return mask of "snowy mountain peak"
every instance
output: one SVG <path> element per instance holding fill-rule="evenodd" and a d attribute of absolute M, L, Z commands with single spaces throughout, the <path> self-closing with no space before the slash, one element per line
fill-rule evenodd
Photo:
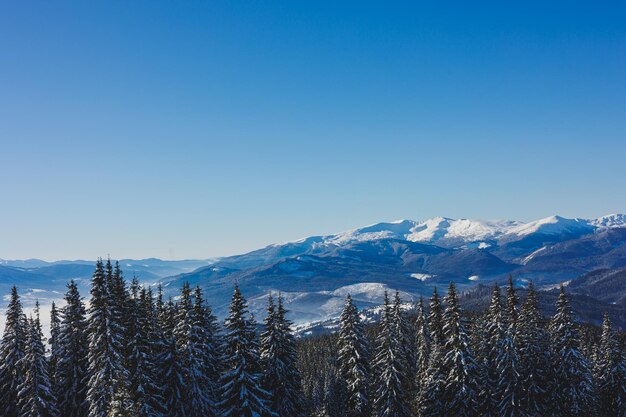
<path fill-rule="evenodd" d="M 508 220 L 489 220 L 455 219 L 440 216 L 421 221 L 415 221 L 406 219 L 389 222 L 382 222 L 336 234 L 316 238 L 317 245 L 342 245 L 355 242 L 361 242 L 385 239 L 397 239 L 415 242 L 431 243 L 448 247 L 456 247 L 471 243 L 476 244 L 483 242 L 487 245 L 501 239 L 516 240 L 535 233 L 547 235 L 579 235 L 590 233 L 599 228 L 626 226 L 626 215 L 618 214 L 613 214 L 590 220 L 577 218 L 571 219 L 555 215 L 527 223 Z M 306 242 L 305 238 L 298 242 Z"/>
<path fill-rule="evenodd" d="M 626 215 L 622 214 L 609 214 L 611 215 L 606 215 L 590 221 L 591 224 L 597 227 L 622 227 L 626 226 Z"/>
<path fill-rule="evenodd" d="M 551 235 L 569 233 L 577 233 L 592 232 L 597 226 L 592 225 L 590 220 L 576 218 L 572 219 L 565 218 L 557 215 L 549 217 L 530 222 L 519 226 L 510 230 L 510 234 L 520 236 L 524 236 L 536 233 L 546 234 Z"/>

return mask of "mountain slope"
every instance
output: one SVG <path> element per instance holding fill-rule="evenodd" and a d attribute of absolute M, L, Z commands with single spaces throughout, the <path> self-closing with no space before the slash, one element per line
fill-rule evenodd
<path fill-rule="evenodd" d="M 612 215 L 593 220 L 571 219 L 555 216 L 528 223 L 505 221 L 458 220 L 440 217 L 420 222 L 409 220 L 376 224 L 328 236 L 313 236 L 293 242 L 272 245 L 246 254 L 221 259 L 214 264 L 196 271 L 165 279 L 169 288 L 176 289 L 185 281 L 205 287 L 218 314 L 224 314 L 233 284 L 237 283 L 254 304 L 270 291 L 280 291 L 284 293 L 297 321 L 326 318 L 338 314 L 342 300 L 337 294 L 345 292 L 350 288 L 375 288 L 379 296 L 385 289 L 402 291 L 410 298 L 430 293 L 434 286 L 444 287 L 452 280 L 463 290 L 513 274 L 521 282 L 532 280 L 541 285 L 570 280 L 593 269 L 626 266 L 626 247 L 622 245 L 626 238 L 625 216 Z M 380 301 L 376 295 L 363 302 L 365 306 Z"/>

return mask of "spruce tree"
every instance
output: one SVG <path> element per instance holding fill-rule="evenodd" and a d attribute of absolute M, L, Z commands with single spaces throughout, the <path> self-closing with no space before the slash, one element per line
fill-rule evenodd
<path fill-rule="evenodd" d="M 443 318 L 442 307 L 438 295 L 437 288 L 434 288 L 432 296 L 430 300 L 428 319 L 429 329 L 431 340 L 432 345 L 438 344 L 443 346 L 445 339 L 443 327 Z"/>
<path fill-rule="evenodd" d="M 418 387 L 424 381 L 428 365 L 431 345 L 430 334 L 426 313 L 424 307 L 423 297 L 421 295 L 416 309 L 415 328 L 415 341 L 416 353 L 415 357 L 416 361 L 416 383 Z"/>
<path fill-rule="evenodd" d="M 182 377 L 183 395 L 182 400 L 185 416 L 193 416 L 195 412 L 199 411 L 199 408 L 203 402 L 203 394 L 198 382 L 199 372 L 194 350 L 195 346 L 191 339 L 194 325 L 193 306 L 191 295 L 191 290 L 189 284 L 185 281 L 181 290 L 181 295 L 177 305 L 177 310 L 175 318 L 175 325 L 173 333 L 176 344 L 176 353 L 182 373 Z"/>
<path fill-rule="evenodd" d="M 498 369 L 498 359 L 501 351 L 506 330 L 506 326 L 504 320 L 500 288 L 496 283 L 493 289 L 489 307 L 485 316 L 485 339 L 482 343 L 482 352 L 481 374 L 480 411 L 485 416 L 499 416 L 499 407 L 500 399 L 498 393 L 498 387 L 500 376 Z"/>
<path fill-rule="evenodd" d="M 50 337 L 48 341 L 50 346 L 50 354 L 48 360 L 48 373 L 53 393 L 55 399 L 59 399 L 60 395 L 57 378 L 58 372 L 58 365 L 60 353 L 59 336 L 60 338 L 60 315 L 55 303 L 52 301 L 50 316 Z M 58 408 L 58 404 L 54 405 Z"/>
<path fill-rule="evenodd" d="M 610 318 L 605 312 L 602 327 L 602 334 L 599 349 L 597 362 L 595 371 L 598 397 L 598 407 L 599 415 L 609 417 L 626 416 L 626 364 L 624 356 L 620 350 L 619 341 L 614 330 L 612 328 Z"/>
<path fill-rule="evenodd" d="M 115 367 L 118 360 L 112 350 L 109 331 L 111 318 L 108 302 L 109 298 L 107 280 L 102 262 L 99 258 L 96 264 L 96 268 L 92 276 L 91 285 L 91 295 L 88 326 L 89 342 L 89 351 L 88 355 L 90 380 L 89 380 L 87 397 L 89 404 L 89 417 L 106 417 L 113 394 L 114 389 L 113 384 L 116 372 Z"/>
<path fill-rule="evenodd" d="M 134 338 L 132 342 L 131 362 L 133 366 L 130 372 L 131 384 L 130 394 L 134 411 L 133 415 L 139 417 L 160 417 L 162 398 L 159 385 L 156 381 L 158 376 L 157 371 L 157 357 L 155 321 L 155 314 L 151 291 L 141 288 L 137 297 L 137 291 L 133 290 L 134 307 L 136 311 L 134 329 Z"/>
<path fill-rule="evenodd" d="M 499 401 L 498 408 L 499 415 L 503 417 L 517 417 L 521 415 L 520 400 L 523 394 L 520 389 L 519 360 L 517 345 L 517 330 L 518 314 L 517 309 L 518 299 L 514 287 L 512 278 L 510 275 L 506 299 L 506 328 L 498 350 L 496 367 L 498 378 L 496 389 L 496 396 Z"/>
<path fill-rule="evenodd" d="M 446 307 L 444 315 L 445 355 L 443 359 L 443 368 L 446 373 L 442 397 L 446 416 L 452 417 L 459 416 L 477 416 L 477 401 L 478 397 L 477 386 L 477 368 L 473 358 L 461 313 L 454 284 L 450 283 L 446 299 Z"/>
<path fill-rule="evenodd" d="M 276 416 L 283 417 L 298 415 L 302 412 L 301 400 L 300 377 L 296 364 L 297 358 L 295 340 L 291 332 L 291 323 L 286 317 L 287 312 L 284 307 L 282 296 L 278 296 L 278 306 L 274 305 L 273 298 L 270 293 L 268 300 L 267 316 L 265 320 L 265 328 L 261 338 L 261 358 L 263 369 L 262 387 L 268 394 L 268 407 Z"/>
<path fill-rule="evenodd" d="M 443 323 L 442 310 L 436 287 L 434 289 L 430 302 L 428 318 L 428 325 L 430 340 L 430 346 L 428 358 L 428 365 L 425 374 L 417 399 L 420 415 L 424 417 L 439 417 L 444 416 L 444 409 L 443 396 L 444 392 L 446 375 L 443 366 L 443 362 L 445 354 L 444 347 Z"/>
<path fill-rule="evenodd" d="M 221 371 L 220 356 L 221 358 L 221 344 L 220 331 L 217 319 L 203 297 L 201 289 L 197 285 L 194 295 L 194 325 L 200 332 L 196 342 L 201 350 L 200 361 L 202 368 L 204 383 L 204 387 L 213 416 L 218 414 L 217 403 L 219 399 L 219 382 Z"/>
<path fill-rule="evenodd" d="M 164 302 L 158 322 L 162 333 L 162 342 L 159 348 L 159 379 L 162 383 L 161 391 L 163 398 L 163 407 L 165 411 L 165 417 L 186 417 L 186 409 L 184 401 L 185 390 L 184 381 L 184 369 L 182 365 L 182 361 L 178 355 L 177 342 L 174 334 L 174 330 L 176 326 L 177 308 L 170 297 L 167 303 Z"/>
<path fill-rule="evenodd" d="M 27 337 L 29 332 L 27 320 L 24 314 L 20 298 L 17 289 L 14 285 L 11 290 L 10 300 L 7 309 L 5 326 L 3 336 L 0 345 L 0 415 L 4 417 L 18 417 L 18 410 L 16 400 L 18 392 L 18 387 L 24 382 L 24 374 L 23 370 L 19 364 L 25 355 L 26 349 Z"/>
<path fill-rule="evenodd" d="M 45 350 L 39 314 L 39 306 L 37 302 L 35 313 L 35 318 L 29 319 L 28 332 L 28 336 L 26 345 L 25 356 L 21 358 L 18 364 L 23 370 L 24 376 L 22 383 L 18 386 L 17 401 L 19 412 L 19 417 L 58 417 L 58 412 L 56 406 L 56 400 L 53 393 L 48 372 L 48 364 L 45 357 Z"/>
<path fill-rule="evenodd" d="M 192 416 L 198 415 L 207 416 L 215 415 L 215 405 L 213 400 L 214 388 L 211 374 L 215 365 L 211 362 L 214 357 L 211 335 L 207 333 L 208 327 L 207 318 L 204 303 L 200 289 L 196 288 L 193 301 L 189 284 L 184 284 L 179 305 L 178 322 L 174 331 L 176 338 L 178 352 L 184 371 L 185 398 L 184 399 L 187 415 Z"/>
<path fill-rule="evenodd" d="M 221 380 L 222 390 L 222 399 L 219 405 L 224 417 L 256 417 L 273 414 L 267 406 L 267 393 L 260 387 L 260 365 L 258 341 L 255 335 L 256 331 L 252 326 L 252 321 L 248 313 L 247 302 L 239 290 L 238 286 L 235 287 L 229 310 L 229 314 L 225 322 L 224 349 L 225 349 L 224 364 L 226 368 Z"/>
<path fill-rule="evenodd" d="M 350 295 L 348 293 L 340 319 L 340 325 L 338 341 L 338 368 L 347 393 L 347 416 L 352 417 L 363 416 L 368 414 L 370 407 L 368 388 L 370 381 L 369 350 L 358 310 L 354 304 Z"/>
<path fill-rule="evenodd" d="M 77 286 L 73 280 L 68 284 L 65 296 L 66 305 L 63 307 L 58 339 L 58 358 L 55 378 L 58 396 L 57 400 L 60 417 L 85 417 L 88 413 L 88 405 L 86 399 L 88 376 L 88 345 L 87 328 L 85 307 L 80 296 Z"/>
<path fill-rule="evenodd" d="M 570 417 L 586 415 L 593 411 L 593 389 L 591 373 L 588 361 L 579 350 L 579 342 L 577 332 L 573 320 L 573 316 L 562 284 L 557 302 L 557 310 L 550 325 L 550 331 L 553 353 L 552 362 L 554 369 L 555 385 L 553 389 L 552 407 L 563 417 Z"/>
<path fill-rule="evenodd" d="M 102 260 L 98 260 L 92 279 L 92 283 L 88 325 L 89 331 L 89 351 L 88 355 L 90 379 L 87 397 L 89 404 L 89 417 L 105 417 L 110 410 L 114 394 L 123 395 L 129 390 L 129 379 L 127 367 L 126 324 L 128 319 L 125 314 L 126 304 L 128 300 L 125 287 L 125 283 L 117 262 L 114 273 L 109 259 L 104 267 Z"/>
<path fill-rule="evenodd" d="M 402 309 L 402 302 L 399 291 L 395 290 L 394 299 L 392 309 L 393 320 L 397 339 L 399 341 L 400 359 L 403 365 L 404 383 L 404 389 L 407 397 L 413 398 L 416 393 L 415 379 L 413 377 L 417 372 L 417 365 L 415 341 L 412 335 L 408 317 L 406 312 Z"/>
<path fill-rule="evenodd" d="M 375 381 L 375 392 L 374 403 L 375 415 L 379 417 L 402 417 L 411 415 L 406 395 L 406 365 L 404 361 L 404 353 L 398 330 L 400 326 L 398 313 L 394 314 L 394 309 L 390 303 L 387 292 L 385 292 L 383 309 L 379 332 L 376 341 L 374 364 L 376 376 Z"/>
<path fill-rule="evenodd" d="M 531 281 L 528 287 L 528 293 L 520 311 L 517 332 L 517 339 L 519 354 L 519 386 L 521 394 L 520 403 L 521 414 L 527 417 L 547 415 L 548 380 L 549 358 L 549 346 L 547 342 L 547 335 L 541 323 L 541 318 L 538 308 L 537 294 Z"/>

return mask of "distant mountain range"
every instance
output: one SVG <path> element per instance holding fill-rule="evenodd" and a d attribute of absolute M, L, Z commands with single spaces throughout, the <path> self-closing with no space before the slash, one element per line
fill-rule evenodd
<path fill-rule="evenodd" d="M 0 296 L 5 296 L 13 285 L 17 285 L 26 307 L 30 307 L 38 299 L 43 306 L 49 305 L 52 301 L 62 299 L 66 289 L 66 284 L 73 278 L 78 284 L 82 295 L 86 297 L 89 293 L 89 280 L 94 270 L 95 260 L 91 261 L 84 260 L 48 262 L 36 259 L 20 260 L 8 260 L 0 259 Z M 127 279 L 135 276 L 143 282 L 149 283 L 156 282 L 168 276 L 192 271 L 210 264 L 211 260 L 192 260 L 166 261 L 154 258 L 138 260 L 123 259 L 119 261 Z M 0 303 L 0 314 L 6 306 Z"/>
<path fill-rule="evenodd" d="M 531 222 L 454 219 L 439 217 L 423 221 L 404 220 L 377 224 L 332 235 L 308 237 L 297 241 L 273 245 L 245 254 L 218 259 L 197 261 L 125 260 L 120 261 L 126 276 L 137 275 L 144 283 L 162 282 L 173 295 L 185 281 L 203 286 L 218 315 L 224 315 L 234 286 L 237 282 L 250 301 L 253 310 L 262 312 L 268 291 L 282 292 L 293 314 L 291 318 L 300 323 L 327 319 L 337 316 L 348 291 L 362 308 L 378 306 L 386 289 L 399 290 L 407 301 L 431 293 L 435 285 L 442 290 L 452 280 L 463 291 L 506 278 L 511 273 L 519 287 L 532 280 L 541 288 L 548 289 L 561 282 L 570 282 L 571 287 L 584 292 L 586 288 L 602 288 L 595 276 L 584 275 L 593 272 L 610 276 L 612 292 L 599 295 L 590 290 L 596 310 L 603 305 L 626 309 L 625 300 L 626 279 L 618 270 L 626 267 L 626 215 L 616 214 L 593 219 L 571 219 L 555 216 Z M 90 277 L 94 261 L 62 261 L 51 263 L 35 260 L 21 261 L 0 261 L 0 292 L 5 295 L 13 282 L 24 288 L 30 298 L 42 296 L 58 297 L 64 290 L 65 282 L 71 278 L 84 279 Z"/>
<path fill-rule="evenodd" d="M 503 280 L 511 273 L 521 287 L 531 280 L 547 289 L 555 283 L 570 281 L 583 274 L 599 269 L 614 269 L 626 267 L 626 215 L 616 214 L 593 219 L 571 219 L 555 216 L 527 223 L 512 221 L 488 221 L 444 218 L 440 217 L 419 222 L 408 220 L 377 224 L 332 235 L 308 237 L 297 241 L 272 245 L 246 254 L 219 259 L 215 263 L 192 272 L 164 279 L 165 284 L 176 289 L 185 281 L 203 286 L 219 313 L 224 313 L 234 283 L 238 283 L 256 309 L 262 309 L 268 291 L 282 291 L 297 322 L 323 320 L 337 315 L 346 293 L 350 292 L 362 308 L 380 304 L 385 289 L 400 290 L 407 299 L 430 294 L 436 285 L 442 289 L 452 280 L 463 290 L 494 281 Z"/>

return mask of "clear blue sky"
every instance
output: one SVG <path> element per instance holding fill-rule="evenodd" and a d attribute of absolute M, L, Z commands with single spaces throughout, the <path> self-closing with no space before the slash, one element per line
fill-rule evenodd
<path fill-rule="evenodd" d="M 555 214 L 584 217 L 626 211 L 626 15 L 624 2 L 473 2 L 201 1 L 151 1 L 4 1 L 0 9 L 0 258 L 94 258 L 98 256 L 182 258 L 228 255 L 307 235 L 329 233 L 376 222 L 401 218 L 422 219 L 435 216 L 529 220 Z"/>

